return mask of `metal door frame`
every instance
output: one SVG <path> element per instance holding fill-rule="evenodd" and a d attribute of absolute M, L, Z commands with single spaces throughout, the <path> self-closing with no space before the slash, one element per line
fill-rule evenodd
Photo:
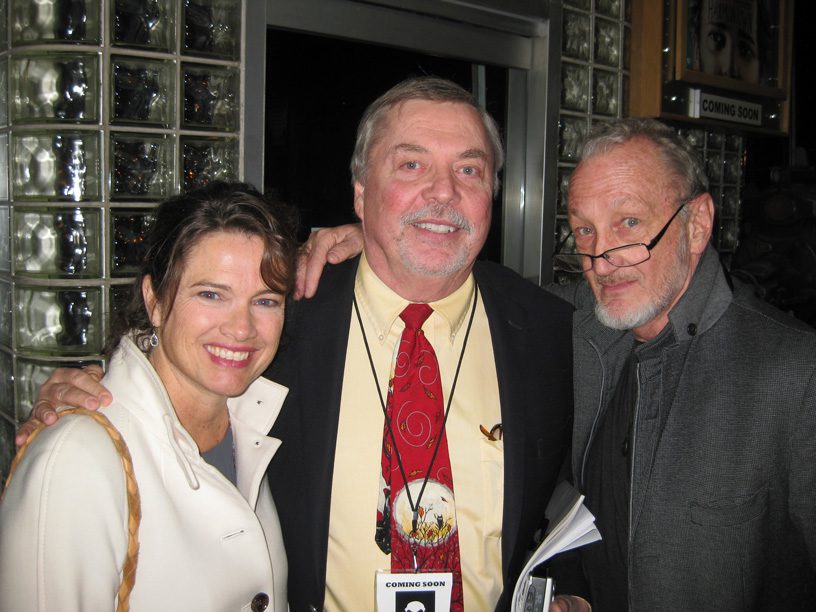
<path fill-rule="evenodd" d="M 502 263 L 538 284 L 551 280 L 557 177 L 557 157 L 561 4 L 560 0 L 551 0 L 547 5 L 549 19 L 511 14 L 457 1 L 454 21 L 450 16 L 453 2 L 417 0 L 384 1 L 388 6 L 344 0 L 249 0 L 246 5 L 244 64 L 245 102 L 243 106 L 243 175 L 247 181 L 263 186 L 263 135 L 265 80 L 265 44 L 267 27 L 281 28 L 440 55 L 479 64 L 497 65 L 508 69 L 508 97 L 507 104 L 503 210 Z"/>

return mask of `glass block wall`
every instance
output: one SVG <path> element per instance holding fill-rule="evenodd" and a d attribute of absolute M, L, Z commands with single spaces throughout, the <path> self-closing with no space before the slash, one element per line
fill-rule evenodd
<path fill-rule="evenodd" d="M 627 112 L 631 27 L 630 6 L 628 0 L 563 0 L 561 64 L 561 96 L 559 118 L 558 168 L 558 195 L 555 226 L 555 252 L 568 252 L 574 248 L 567 220 L 567 188 L 570 175 L 576 164 L 581 146 L 593 122 L 626 116 Z M 554 274 L 554 282 L 568 282 L 573 277 L 556 268 Z"/>
<path fill-rule="evenodd" d="M 243 0 L 0 0 L 0 373 L 0 478 L 4 479 L 12 453 L 14 427 L 28 416 L 38 386 L 56 366 L 99 363 L 110 312 L 128 296 L 156 203 L 169 195 L 221 178 L 234 179 L 240 177 Z"/>
<path fill-rule="evenodd" d="M 631 27 L 630 0 L 563 0 L 561 87 L 559 130 L 559 178 L 555 233 L 556 252 L 570 252 L 574 247 L 566 217 L 568 180 L 577 160 L 581 145 L 593 123 L 627 115 Z M 745 158 L 744 136 L 735 132 L 677 124 L 677 128 L 699 151 L 704 161 L 716 210 L 715 225 L 712 242 L 728 265 L 738 245 L 742 186 L 744 182 Z M 664 22 L 663 69 L 668 80 L 672 77 L 669 62 L 669 21 Z M 554 282 L 570 282 L 576 276 L 560 269 L 555 263 Z"/>
<path fill-rule="evenodd" d="M 709 182 L 709 190 L 715 205 L 716 214 L 712 240 L 712 244 L 717 248 L 724 263 L 729 266 L 738 245 L 741 204 L 741 191 L 744 185 L 745 155 L 744 137 L 740 134 L 697 128 L 680 127 L 680 131 L 698 150 L 704 161 Z"/>

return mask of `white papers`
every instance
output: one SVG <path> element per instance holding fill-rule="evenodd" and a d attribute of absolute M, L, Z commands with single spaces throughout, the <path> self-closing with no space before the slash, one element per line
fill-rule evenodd
<path fill-rule="evenodd" d="M 584 497 L 566 481 L 557 486 L 545 511 L 545 515 L 549 522 L 545 538 L 526 563 L 515 586 L 512 605 L 512 612 L 524 612 L 528 593 L 531 583 L 531 575 L 534 568 L 557 554 L 600 540 L 601 536 L 594 523 L 595 518 L 583 504 Z"/>

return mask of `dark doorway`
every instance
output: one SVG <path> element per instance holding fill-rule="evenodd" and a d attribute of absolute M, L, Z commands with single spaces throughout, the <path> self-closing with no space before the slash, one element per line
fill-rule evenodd
<path fill-rule="evenodd" d="M 366 106 L 382 93 L 401 80 L 410 76 L 433 75 L 450 79 L 471 90 L 474 66 L 468 62 L 357 42 L 270 28 L 267 32 L 266 116 L 265 135 L 264 189 L 299 209 L 304 239 L 311 228 L 337 225 L 356 221 L 353 209 L 349 166 L 357 125 Z M 486 107 L 502 128 L 506 111 L 506 69 L 485 67 Z M 482 257 L 500 262 L 501 250 L 501 195 L 494 200 L 493 223 Z"/>

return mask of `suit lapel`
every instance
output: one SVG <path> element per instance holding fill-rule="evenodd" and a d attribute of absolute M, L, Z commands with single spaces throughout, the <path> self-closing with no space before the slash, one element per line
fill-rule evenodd
<path fill-rule="evenodd" d="M 268 469 L 270 486 L 277 505 L 289 562 L 289 597 L 292 608 L 302 609 L 309 605 L 320 606 L 324 596 L 332 481 L 337 429 L 354 284 L 358 259 L 326 268 L 318 293 L 314 298 L 293 304 L 287 310 L 286 339 L 266 376 L 288 387 L 290 391 L 271 433 L 284 442 Z"/>
<path fill-rule="evenodd" d="M 502 527 L 502 565 L 503 575 L 508 575 L 508 566 L 515 551 L 523 505 L 525 484 L 523 450 L 525 446 L 523 441 L 526 435 L 525 415 L 518 410 L 525 405 L 521 397 L 523 383 L 518 374 L 523 369 L 517 361 L 521 356 L 531 354 L 522 349 L 525 342 L 524 312 L 519 306 L 495 290 L 493 283 L 479 281 L 484 277 L 480 267 L 476 266 L 474 273 L 484 305 L 491 335 L 501 407 L 503 438 L 514 442 L 504 444 L 504 503 Z"/>
<path fill-rule="evenodd" d="M 304 450 L 302 457 L 305 481 L 311 484 L 303 492 L 312 499 L 309 505 L 315 513 L 315 521 L 309 528 L 315 531 L 315 561 L 321 575 L 325 578 L 333 471 L 345 361 L 346 356 L 355 276 L 359 259 L 334 268 L 332 276 L 323 279 L 320 292 L 311 300 L 303 303 L 303 312 L 296 315 L 303 318 L 298 327 L 299 350 L 304 352 L 301 357 L 301 380 L 299 386 L 303 393 L 300 402 Z"/>

